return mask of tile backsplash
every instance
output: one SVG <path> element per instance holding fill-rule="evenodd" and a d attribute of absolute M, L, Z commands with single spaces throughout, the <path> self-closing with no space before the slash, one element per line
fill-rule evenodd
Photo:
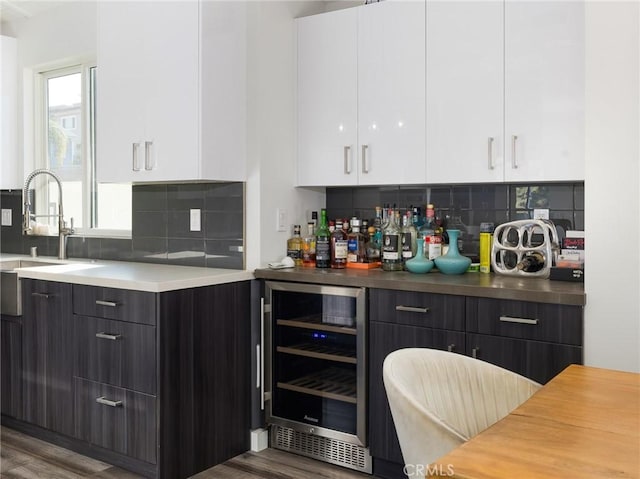
<path fill-rule="evenodd" d="M 326 188 L 328 218 L 350 218 L 355 215 L 360 218 L 375 218 L 375 207 L 387 204 L 403 209 L 413 206 L 421 207 L 423 216 L 426 203 L 433 203 L 438 216 L 444 218 L 446 226 L 462 229 L 463 253 L 477 259 L 479 248 L 479 228 L 481 222 L 493 222 L 496 226 L 507 221 L 532 218 L 534 209 L 539 208 L 549 209 L 549 216 L 556 226 L 561 237 L 567 229 L 584 230 L 584 182 L 574 183 L 500 184 L 418 186 L 346 187 Z"/>
<path fill-rule="evenodd" d="M 233 269 L 244 269 L 244 182 L 228 183 L 202 183 L 134 185 L 132 189 L 132 238 L 101 238 L 73 235 L 68 238 L 68 257 L 73 258 L 85 258 L 144 262 Z M 21 190 L 1 190 L 0 195 L 1 208 L 12 209 L 12 226 L 3 226 L 0 231 L 0 248 L 3 253 L 28 254 L 31 246 L 38 246 L 39 255 L 57 256 L 58 236 L 23 236 L 21 231 L 22 195 Z M 193 208 L 200 210 L 200 231 L 190 231 L 190 212 Z"/>

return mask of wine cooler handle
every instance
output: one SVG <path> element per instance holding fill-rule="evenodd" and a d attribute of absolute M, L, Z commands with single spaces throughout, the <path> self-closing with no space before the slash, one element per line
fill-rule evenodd
<path fill-rule="evenodd" d="M 261 297 L 260 302 L 260 342 L 257 348 L 258 355 L 257 356 L 258 365 L 257 374 L 257 385 L 259 389 L 260 397 L 260 405 L 261 411 L 264 411 L 265 407 L 264 374 L 265 376 L 264 359 L 264 344 L 265 322 L 265 302 L 264 297 Z"/>
<path fill-rule="evenodd" d="M 347 174 L 351 174 L 351 146 L 344 146 L 344 173 Z"/>

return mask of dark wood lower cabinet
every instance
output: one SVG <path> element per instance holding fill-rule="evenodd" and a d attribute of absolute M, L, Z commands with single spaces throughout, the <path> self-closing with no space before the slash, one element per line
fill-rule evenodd
<path fill-rule="evenodd" d="M 22 415 L 22 324 L 21 317 L 1 316 L 0 323 L 1 328 L 0 335 L 1 342 L 0 347 L 0 410 L 1 414 L 19 419 Z"/>

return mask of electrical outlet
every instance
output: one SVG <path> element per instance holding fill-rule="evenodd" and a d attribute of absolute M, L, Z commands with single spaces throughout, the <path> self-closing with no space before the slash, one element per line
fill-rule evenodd
<path fill-rule="evenodd" d="M 2 210 L 1 208 L 1 226 L 12 226 L 12 210 L 3 208 Z"/>
<path fill-rule="evenodd" d="M 199 209 L 190 209 L 190 231 L 201 231 L 201 210 Z"/>
<path fill-rule="evenodd" d="M 286 232 L 287 230 L 287 211 L 286 209 L 278 208 L 276 212 L 277 212 L 277 219 L 276 230 L 279 232 Z"/>

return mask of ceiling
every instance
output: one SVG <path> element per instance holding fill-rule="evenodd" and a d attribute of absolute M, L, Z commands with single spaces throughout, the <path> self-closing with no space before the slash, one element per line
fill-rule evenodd
<path fill-rule="evenodd" d="M 0 0 L 0 20 L 4 23 L 9 23 L 32 17 L 47 10 L 49 10 L 69 1 L 59 0 L 40 1 L 38 0 Z"/>

